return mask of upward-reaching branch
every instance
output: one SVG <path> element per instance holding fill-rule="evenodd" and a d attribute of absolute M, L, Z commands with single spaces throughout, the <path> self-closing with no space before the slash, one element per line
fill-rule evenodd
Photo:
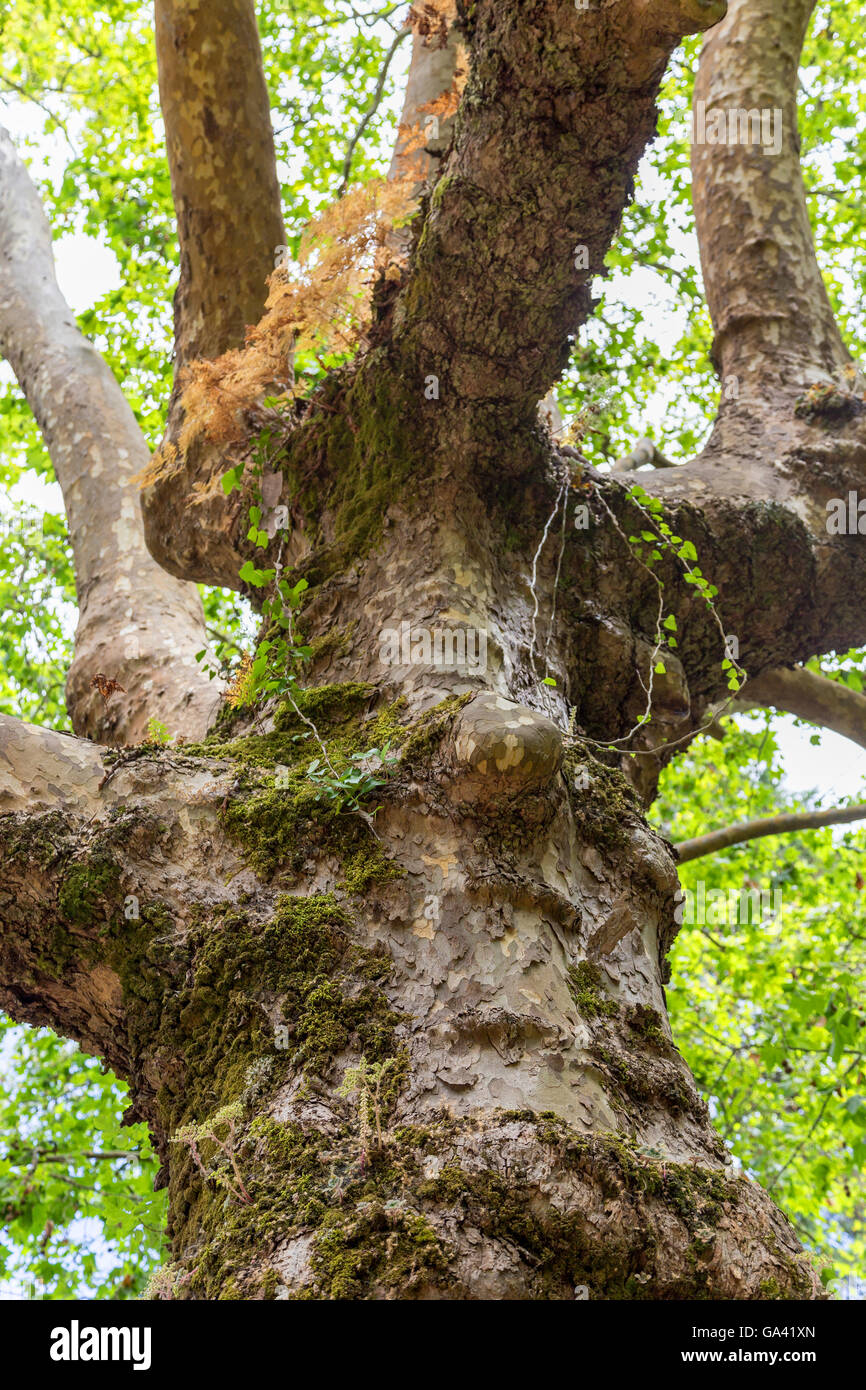
<path fill-rule="evenodd" d="M 189 737 L 204 733 L 219 698 L 195 662 L 195 652 L 207 645 L 201 601 L 194 587 L 170 577 L 151 559 L 144 542 L 138 492 L 130 478 L 147 462 L 149 451 L 132 412 L 106 363 L 78 328 L 55 279 L 50 231 L 36 190 L 7 133 L 0 128 L 0 351 L 9 361 L 41 429 L 63 494 L 75 564 L 79 614 L 74 660 L 67 682 L 67 704 L 76 732 L 105 743 L 140 742 L 151 716 Z M 97 673 L 107 674 L 125 688 L 106 704 L 91 683 Z"/>
<path fill-rule="evenodd" d="M 741 662 L 750 676 L 836 648 L 858 645 L 863 628 L 864 574 L 861 536 L 830 533 L 827 505 L 866 485 L 866 417 L 851 363 L 834 320 L 815 255 L 800 171 L 796 105 L 800 53 L 815 1 L 731 0 L 727 17 L 705 40 L 696 87 L 693 138 L 693 193 L 702 260 L 715 333 L 715 359 L 724 383 L 721 407 L 709 443 L 693 464 L 643 477 L 651 493 L 680 510 L 684 525 L 695 508 L 701 512 L 702 559 L 721 591 L 719 602 L 727 634 L 738 638 Z M 755 536 L 766 527 L 767 539 L 755 550 Z"/>
<path fill-rule="evenodd" d="M 253 0 L 154 0 L 160 93 L 180 247 L 181 275 L 175 298 L 175 370 L 198 358 L 210 359 L 243 346 L 246 327 L 257 323 L 265 310 L 267 279 L 276 265 L 275 251 L 285 239 L 270 111 Z M 183 455 L 164 486 L 147 490 L 141 495 L 147 545 L 160 564 L 180 578 L 208 572 L 199 561 L 199 542 L 209 533 L 220 532 L 225 524 L 224 498 L 203 498 L 191 526 L 179 527 L 178 520 L 201 470 L 200 454 L 193 448 L 190 459 Z M 179 381 L 169 407 L 163 450 L 174 451 L 185 421 Z M 216 583 L 226 582 L 226 575 L 208 567 Z M 233 583 L 237 567 L 228 563 L 228 582 Z"/>
<path fill-rule="evenodd" d="M 284 238 L 269 101 L 265 82 L 253 0 L 155 0 L 155 27 L 160 93 L 181 257 L 181 275 L 175 299 L 175 367 L 197 357 L 211 358 L 243 344 L 245 328 L 260 319 L 267 294 L 266 280 L 275 265 L 275 250 Z"/>
<path fill-rule="evenodd" d="M 728 16 L 705 40 L 695 90 L 695 137 L 692 147 L 693 197 L 700 242 L 704 281 L 715 330 L 714 353 L 722 379 L 737 378 L 740 400 L 747 395 L 757 398 L 769 388 L 799 395 L 812 381 L 838 377 L 850 360 L 839 333 L 816 259 L 800 164 L 797 122 L 797 75 L 803 42 L 817 0 L 730 0 Z"/>
<path fill-rule="evenodd" d="M 564 367 L 570 337 L 591 311 L 590 279 L 603 271 L 603 261 L 631 191 L 638 161 L 656 126 L 655 97 L 670 53 L 683 34 L 705 28 L 725 14 L 724 2 L 637 0 L 581 10 L 569 0 L 525 0 L 519 6 L 483 0 L 461 8 L 470 49 L 470 74 L 458 118 L 454 144 L 434 192 L 396 318 L 398 347 L 415 375 L 437 374 L 443 401 L 512 403 L 527 418 Z"/>

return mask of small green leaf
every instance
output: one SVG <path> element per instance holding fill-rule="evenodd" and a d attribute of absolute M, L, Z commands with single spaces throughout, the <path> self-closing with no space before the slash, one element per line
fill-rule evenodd
<path fill-rule="evenodd" d="M 275 570 L 257 570 L 251 561 L 247 559 L 239 572 L 239 579 L 256 587 L 263 587 L 270 583 L 275 574 Z"/>

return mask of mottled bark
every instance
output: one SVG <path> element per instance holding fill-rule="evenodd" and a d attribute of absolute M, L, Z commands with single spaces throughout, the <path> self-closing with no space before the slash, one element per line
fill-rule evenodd
<path fill-rule="evenodd" d="M 221 496 L 199 492 L 194 510 L 183 519 L 179 514 L 178 481 L 187 499 L 192 480 L 206 481 L 212 476 L 212 452 L 200 438 L 178 455 L 178 443 L 186 422 L 182 396 L 184 366 L 197 358 L 211 359 L 243 346 L 246 328 L 261 319 L 268 292 L 267 281 L 284 254 L 285 241 L 272 126 L 253 0 L 154 0 L 160 93 L 180 249 L 181 271 L 175 298 L 174 349 L 176 379 L 161 447 L 178 458 L 160 487 L 143 489 L 142 503 L 147 543 L 158 563 L 175 575 L 201 566 L 184 562 L 197 554 L 201 535 L 219 536 L 225 525 Z M 236 587 L 236 570 L 223 564 L 215 583 Z M 286 354 L 284 386 L 292 375 L 292 354 Z"/>
<path fill-rule="evenodd" d="M 211 901 L 217 812 L 232 783 L 218 765 L 160 762 L 146 747 L 114 754 L 74 737 L 41 730 L 0 715 L 0 841 L 4 863 L 0 895 L 0 1007 L 20 1022 L 49 1027 L 78 1041 L 86 1051 L 103 1057 L 118 1074 L 133 1079 L 136 1106 L 152 1117 L 153 1094 L 158 1083 L 157 1057 L 146 1058 L 130 1034 L 129 1000 L 141 986 L 124 972 L 148 968 L 135 952 L 167 922 L 166 914 L 182 898 L 189 910 L 197 899 Z M 240 858 L 224 845 L 221 866 L 229 877 L 243 869 Z M 140 1067 L 152 1069 L 146 1083 L 138 1073 Z M 240 892 L 245 881 L 242 874 L 232 891 Z"/>
<path fill-rule="evenodd" d="M 266 280 L 276 266 L 275 253 L 284 239 L 271 119 L 253 0 L 155 0 L 155 29 L 160 95 L 181 259 L 181 275 L 175 298 L 175 369 L 196 357 L 212 358 L 229 349 L 243 346 L 245 329 L 260 319 L 267 294 Z"/>
<path fill-rule="evenodd" d="M 450 152 L 440 168 L 438 182 L 415 225 L 416 242 L 405 285 L 390 284 L 378 308 L 387 359 L 376 364 L 384 378 L 397 374 L 404 396 L 394 408 L 419 411 L 418 430 L 440 432 L 440 421 L 461 417 L 455 428 L 467 474 L 477 468 L 481 449 L 488 465 L 512 474 L 538 465 L 538 449 L 511 442 L 512 418 L 535 427 L 537 405 L 564 367 L 570 339 L 591 310 L 590 281 L 603 270 L 603 260 L 633 187 L 634 170 L 656 123 L 655 97 L 670 53 L 682 35 L 715 22 L 724 5 L 636 3 L 582 11 L 567 0 L 534 0 L 517 8 L 484 3 L 473 6 L 461 29 L 469 50 L 469 76 Z M 244 451 L 220 449 L 193 429 L 184 449 L 174 454 L 143 493 L 148 542 L 159 561 L 177 576 L 232 586 L 245 557 L 246 508 L 221 497 L 217 477 Z M 440 75 L 436 63 L 418 57 L 420 96 L 432 91 Z M 436 447 L 421 450 L 420 478 L 433 475 Z M 345 389 L 332 383 L 323 393 L 323 407 L 329 411 Z M 306 462 L 307 435 L 301 430 L 292 450 Z M 436 382 L 436 405 L 424 404 L 430 381 Z M 250 413 L 250 433 L 263 424 Z M 406 105 L 417 112 L 414 93 Z"/>
<path fill-rule="evenodd" d="M 738 641 L 741 663 L 754 681 L 744 690 L 747 700 L 762 674 L 833 649 L 845 650 L 862 630 L 860 611 L 866 597 L 859 536 L 830 533 L 827 504 L 866 487 L 866 424 L 857 377 L 834 321 L 816 260 L 803 191 L 796 120 L 797 63 L 813 4 L 809 0 L 779 8 L 762 0 L 732 0 L 725 20 L 705 40 L 695 92 L 695 136 L 709 129 L 713 110 L 737 122 L 737 138 L 721 143 L 693 142 L 693 196 L 722 389 L 718 416 L 708 444 L 696 461 L 674 470 L 644 475 L 641 481 L 670 508 L 677 523 L 700 512 L 701 522 L 692 535 L 702 555 L 701 564 L 721 590 L 718 602 L 725 633 Z M 740 138 L 739 113 L 756 110 L 774 117 L 758 139 L 757 126 L 747 125 L 749 138 Z M 705 689 L 689 675 L 695 716 L 703 719 L 701 699 Z M 763 141 L 779 131 L 779 153 L 766 153 Z"/>
<path fill-rule="evenodd" d="M 714 353 L 722 380 L 737 378 L 741 397 L 785 393 L 791 401 L 815 381 L 839 379 L 850 358 L 842 343 L 816 260 L 800 164 L 797 119 L 797 73 L 803 42 L 816 0 L 730 0 L 727 17 L 706 38 L 695 88 L 694 106 L 710 138 L 692 143 L 694 203 L 700 239 L 703 276 L 715 332 Z M 711 144 L 713 112 L 728 113 L 768 112 L 769 149 L 778 132 L 780 150 L 771 154 L 753 130 L 749 141 Z"/>
<path fill-rule="evenodd" d="M 196 663 L 195 653 L 207 645 L 201 601 L 193 585 L 178 582 L 155 563 L 144 544 L 138 489 L 131 479 L 147 462 L 149 451 L 131 410 L 107 364 L 77 326 L 56 282 L 50 232 L 38 194 L 6 131 L 0 130 L 0 350 L 9 362 L 42 431 L 63 495 L 75 568 L 79 612 L 74 661 L 67 678 L 67 706 L 76 732 L 105 743 L 138 742 L 145 734 L 149 718 L 160 719 L 174 732 L 193 737 L 204 734 L 219 697 Z M 125 689 L 106 703 L 91 683 L 98 672 L 118 681 Z"/>
<path fill-rule="evenodd" d="M 802 1298 L 819 1287 L 786 1223 L 761 1191 L 731 1171 L 665 1020 L 663 956 L 672 935 L 676 876 L 672 853 L 646 826 L 620 777 L 584 756 L 583 779 L 552 722 L 497 697 L 479 697 L 393 734 L 403 759 L 382 795 L 375 841 L 362 821 L 317 810 L 297 780 L 280 793 L 270 758 L 291 757 L 292 725 L 270 745 L 255 739 L 176 754 L 144 750 L 100 786 L 93 751 L 1 721 L 2 749 L 20 783 L 36 765 L 48 777 L 73 763 L 80 793 L 42 816 L 22 812 L 14 794 L 0 805 L 3 875 L 0 1003 L 18 1019 L 60 1027 L 108 1059 L 133 1087 L 131 1114 L 150 1119 L 170 1184 L 171 1286 L 177 1296 L 572 1298 L 581 1285 L 594 1297 L 749 1297 L 771 1287 Z M 335 705 L 307 706 L 325 733 L 366 743 L 375 734 L 357 695 L 337 689 Z M 361 1060 L 374 1080 L 361 1095 L 339 1084 Z M 229 1141 L 231 1168 L 209 1136 Z M 238 839 L 257 870 L 241 869 Z M 190 1126 L 202 1166 L 191 1163 Z"/>
<path fill-rule="evenodd" d="M 603 272 L 604 257 L 631 193 L 636 166 L 656 123 L 655 97 L 670 53 L 683 34 L 708 27 L 724 12 L 724 5 L 630 3 L 582 10 L 568 0 L 529 0 L 518 7 L 484 0 L 461 8 L 470 45 L 470 71 L 453 145 L 433 194 L 406 286 L 395 309 L 395 346 L 405 371 L 420 381 L 433 372 L 440 378 L 440 396 L 470 407 L 490 403 L 528 415 L 566 365 L 569 339 L 591 312 L 590 280 Z"/>

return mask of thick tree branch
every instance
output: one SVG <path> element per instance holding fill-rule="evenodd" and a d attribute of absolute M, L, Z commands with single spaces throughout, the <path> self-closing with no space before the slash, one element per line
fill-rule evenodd
<path fill-rule="evenodd" d="M 157 717 L 171 729 L 192 737 L 203 733 L 218 704 L 218 694 L 194 661 L 196 651 L 207 645 L 201 601 L 194 587 L 171 578 L 152 559 L 145 546 L 137 489 L 130 478 L 146 464 L 149 452 L 135 418 L 108 366 L 80 331 L 55 279 L 50 230 L 35 188 L 7 133 L 0 129 L 0 350 L 10 363 L 43 434 L 63 494 L 75 564 L 79 615 L 75 657 L 67 682 L 67 704 L 76 731 L 106 743 L 138 742 L 144 735 L 149 717 Z M 98 672 L 117 680 L 126 690 L 106 704 L 90 683 Z"/>
<path fill-rule="evenodd" d="M 679 861 L 683 863 L 715 853 L 733 846 L 760 838 L 841 824 L 846 824 L 866 819 L 866 803 L 848 807 L 834 808 L 825 811 L 782 814 L 733 825 L 675 845 Z"/>
<path fill-rule="evenodd" d="M 603 271 L 603 260 L 631 192 L 636 165 L 656 126 L 655 96 L 670 53 L 683 34 L 704 28 L 724 14 L 724 4 L 655 3 L 645 0 L 579 11 L 570 0 L 527 0 L 518 7 L 484 0 L 465 8 L 471 70 L 458 117 L 455 142 L 433 194 L 408 281 L 397 308 L 397 345 L 411 374 L 440 376 L 440 398 L 448 403 L 511 402 L 527 417 L 563 369 L 570 337 L 591 311 L 590 280 Z"/>
<path fill-rule="evenodd" d="M 46 810 L 73 811 L 85 817 L 93 814 L 97 806 L 99 783 L 106 771 L 100 749 L 86 741 L 23 723 L 16 719 L 0 715 L 0 814 L 15 812 L 36 813 Z"/>
<path fill-rule="evenodd" d="M 748 681 L 742 693 L 745 702 L 784 711 L 828 729 L 866 748 L 866 696 L 841 683 L 802 668 L 776 668 Z"/>
<path fill-rule="evenodd" d="M 796 117 L 797 72 L 802 43 L 813 7 L 812 0 L 777 7 L 769 0 L 732 0 L 726 19 L 706 37 L 696 86 L 693 134 L 693 192 L 707 292 L 716 332 L 715 356 L 724 386 L 719 416 L 707 447 L 695 462 L 641 479 L 669 508 L 674 530 L 695 542 L 703 570 L 721 590 L 717 602 L 726 635 L 738 638 L 742 667 L 759 673 L 861 642 L 866 585 L 861 536 L 829 531 L 828 506 L 866 486 L 866 419 L 852 367 L 832 315 L 815 256 L 799 163 Z M 693 710 L 702 691 L 689 670 Z"/>
<path fill-rule="evenodd" d="M 166 911 L 185 912 L 194 901 L 204 902 L 238 891 L 244 876 L 229 890 L 212 882 L 211 846 L 218 829 L 217 816 L 233 784 L 233 773 L 219 762 L 201 761 L 192 767 L 169 750 L 136 750 L 112 765 L 93 743 L 0 717 L 0 1007 L 18 1021 L 53 1028 L 104 1058 L 119 1074 L 129 1076 L 135 1067 L 119 970 L 125 942 L 143 923 L 164 920 Z M 185 867 L 181 876 L 166 872 L 168 848 Z M 230 849 L 234 875 L 244 867 Z"/>
<path fill-rule="evenodd" d="M 246 327 L 260 319 L 267 295 L 266 278 L 274 270 L 276 249 L 284 239 L 269 100 L 265 82 L 253 0 L 155 0 L 155 28 L 160 94 L 181 255 L 181 275 L 175 299 L 175 367 L 197 357 L 211 358 L 243 344 Z"/>
<path fill-rule="evenodd" d="M 739 400 L 782 389 L 796 396 L 813 381 L 838 378 L 850 360 L 834 319 L 815 254 L 800 163 L 797 124 L 797 73 L 803 42 L 816 0 L 730 0 L 727 17 L 705 40 L 695 89 L 692 155 L 693 193 L 705 287 L 715 330 L 714 354 L 722 380 L 738 379 Z"/>
<path fill-rule="evenodd" d="M 196 358 L 210 359 L 243 346 L 247 327 L 260 321 L 268 294 L 267 280 L 279 259 L 276 254 L 285 239 L 270 112 L 253 0 L 155 0 L 156 40 L 161 98 L 180 249 L 181 275 L 175 298 L 175 372 Z M 188 451 L 177 447 L 186 421 L 181 398 L 183 379 L 178 375 L 169 408 L 162 451 L 176 455 L 176 464 L 157 485 L 146 488 L 141 497 L 147 543 L 158 563 L 181 578 L 199 577 L 236 587 L 237 563 L 225 540 L 227 521 L 224 495 L 198 494 L 194 512 L 184 517 L 196 484 L 210 480 L 215 464 L 203 440 L 197 438 Z M 217 563 L 202 564 L 209 538 L 216 538 Z M 292 353 L 286 353 L 285 378 L 291 377 Z"/>
<path fill-rule="evenodd" d="M 61 928 L 59 901 L 63 891 L 64 873 L 74 862 L 77 843 L 87 844 L 85 828 L 100 811 L 100 782 L 105 772 L 101 752 L 90 743 L 37 728 L 0 715 L 0 852 L 3 868 L 0 878 L 0 1007 L 18 1021 L 51 1028 L 74 1038 L 123 1071 L 123 1055 L 119 981 L 109 973 L 95 967 L 87 960 L 93 937 L 71 921 Z M 63 968 L 51 961 L 47 944 L 60 931 L 66 935 Z M 77 916 L 72 895 L 67 899 L 73 916 Z M 93 893 L 94 909 L 100 895 Z"/>

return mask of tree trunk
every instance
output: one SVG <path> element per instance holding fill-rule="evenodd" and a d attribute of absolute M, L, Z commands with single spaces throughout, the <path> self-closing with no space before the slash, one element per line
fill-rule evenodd
<path fill-rule="evenodd" d="M 377 791 L 374 824 L 317 796 L 305 770 L 318 748 L 289 702 L 263 732 L 225 729 L 204 745 L 126 754 L 102 789 L 97 765 L 84 768 L 80 804 L 38 816 L 4 802 L 3 859 L 10 865 L 0 977 L 28 982 L 0 999 L 12 1016 L 62 1025 L 131 1080 L 134 1115 L 152 1123 L 169 1183 L 172 1263 L 159 1288 L 186 1297 L 521 1298 L 657 1298 L 814 1296 L 818 1284 L 789 1226 L 762 1191 L 733 1170 L 671 1035 L 664 1003 L 665 957 L 676 930 L 674 852 L 647 827 L 635 792 L 612 755 L 514 697 L 539 691 L 561 535 L 567 536 L 550 663 L 557 670 L 572 629 L 575 565 L 590 587 L 619 584 L 602 528 L 589 540 L 557 521 L 537 571 L 541 615 L 531 651 L 534 603 L 526 578 L 551 497 L 537 498 L 507 559 L 497 502 L 443 472 L 417 499 L 394 502 L 364 561 L 320 586 L 311 613 L 320 616 L 314 682 L 298 705 L 336 758 L 390 744 L 401 756 Z M 615 674 L 627 641 L 643 652 L 646 638 L 623 634 L 608 652 L 594 720 L 623 698 Z M 452 669 L 435 641 L 448 631 L 469 641 L 462 668 Z M 352 408 L 359 434 L 388 427 L 380 407 Z M 23 783 L 34 754 L 24 743 L 11 754 Z M 625 710 L 642 695 L 630 658 Z M 602 661 L 611 632 L 599 634 L 594 657 Z"/>

